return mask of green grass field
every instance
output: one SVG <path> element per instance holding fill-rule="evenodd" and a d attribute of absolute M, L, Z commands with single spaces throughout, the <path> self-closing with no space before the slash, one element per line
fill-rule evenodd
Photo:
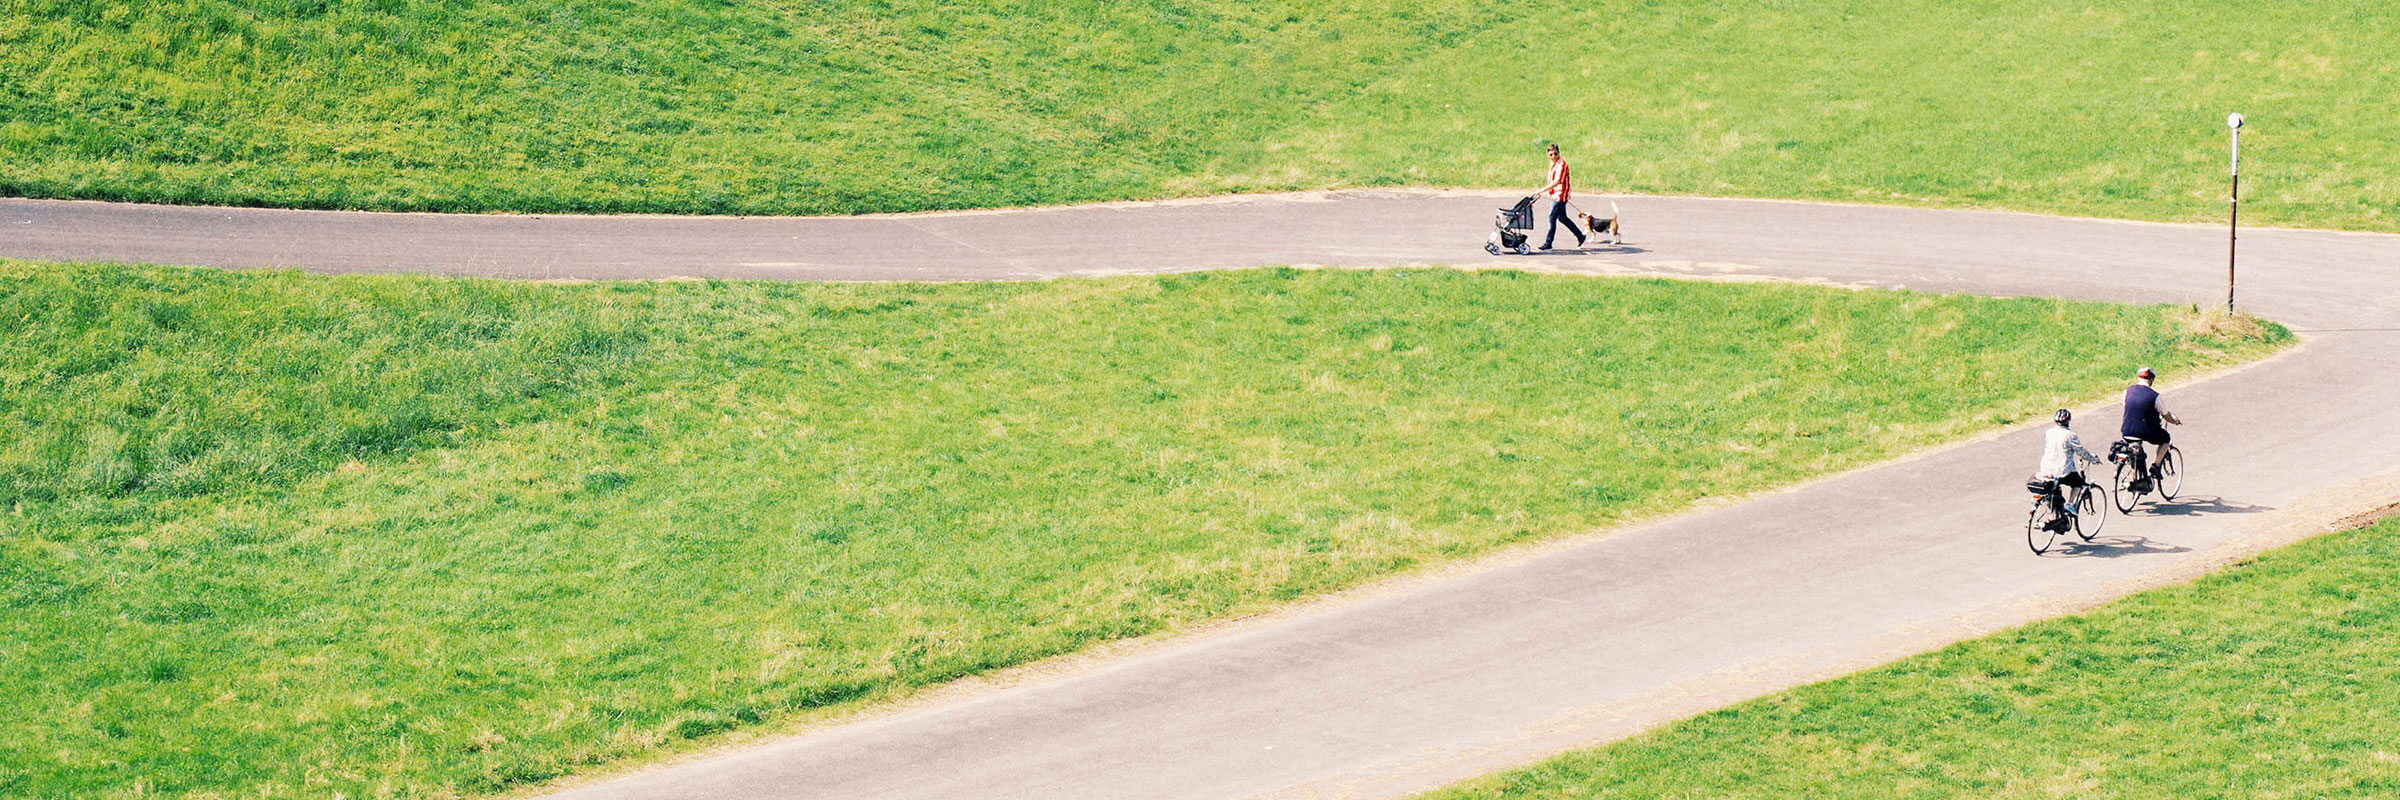
<path fill-rule="evenodd" d="M 2184 311 L 2063 301 L 1438 270 L 1237 272 L 1037 283 L 868 285 L 693 282 L 554 284 L 0 262 L 0 712 L 0 796 L 441 797 L 479 795 L 1048 655 L 1236 613 L 1406 570 L 1862 465 L 2106 393 L 2136 361 L 2182 374 L 2268 352 L 2290 338 L 2271 325 L 2246 337 L 2201 337 Z"/>
<path fill-rule="evenodd" d="M 1562 141 L 1585 189 L 1742 195 L 2013 209 L 2169 220 L 2218 220 L 2224 213 L 2225 113 L 2248 113 L 2245 217 L 2261 223 L 2400 231 L 2400 49 L 2400 5 L 2388 0 L 2327 3 L 1965 2 L 1918 0 L 1465 3 L 1380 1 L 1272 7 L 1232 2 L 759 2 L 650 0 L 461 3 L 181 0 L 142 3 L 0 0 L 0 193 L 176 202 L 429 210 L 829 213 L 997 206 L 1337 186 L 1538 184 L 1541 141 Z"/>
<path fill-rule="evenodd" d="M 2287 547 L 2189 585 L 2141 593 L 2085 615 L 2048 621 L 1704 715 L 1616 744 L 1479 780 L 1428 796 L 1442 800 L 1560 798 L 2203 798 L 2391 797 L 2400 794 L 2400 519 Z"/>

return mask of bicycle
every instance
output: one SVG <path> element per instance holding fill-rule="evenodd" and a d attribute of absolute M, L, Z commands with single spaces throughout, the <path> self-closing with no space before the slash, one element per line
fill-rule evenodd
<path fill-rule="evenodd" d="M 2071 529 L 2084 541 L 2091 541 L 2105 525 L 2108 501 L 2097 496 L 2101 489 L 2087 480 L 2077 487 L 2061 487 L 2056 480 L 2048 479 L 2028 480 L 2028 489 L 2036 494 L 2029 509 L 2026 529 L 2028 546 L 2036 555 L 2046 553 L 2064 533 Z M 2078 513 L 2067 513 L 2066 495 L 2070 490 L 2074 495 L 2074 507 Z"/>
<path fill-rule="evenodd" d="M 2117 463 L 2112 485 L 2116 510 L 2129 514 L 2144 495 L 2154 492 L 2163 500 L 2171 501 L 2180 493 L 2185 466 L 2179 448 L 2170 443 L 2164 446 L 2165 452 L 2155 475 L 2146 474 L 2148 461 L 2145 443 L 2137 439 L 2124 439 L 2112 445 L 2109 459 Z"/>

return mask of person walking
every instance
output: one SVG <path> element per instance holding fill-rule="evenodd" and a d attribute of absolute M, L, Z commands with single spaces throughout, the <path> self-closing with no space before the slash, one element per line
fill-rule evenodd
<path fill-rule="evenodd" d="M 1545 251 L 1553 249 L 1558 226 L 1564 224 L 1569 232 L 1574 235 L 1578 249 L 1584 245 L 1586 236 L 1569 217 L 1567 209 L 1571 194 L 1570 168 L 1561 156 L 1559 147 L 1555 143 L 1546 146 L 1549 160 L 1548 183 L 1539 193 L 1548 197 L 1552 202 L 1549 218 L 1549 230 L 1540 249 Z"/>

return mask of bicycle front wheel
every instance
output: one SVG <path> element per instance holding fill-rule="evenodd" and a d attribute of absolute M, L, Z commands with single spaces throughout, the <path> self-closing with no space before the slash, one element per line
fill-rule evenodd
<path fill-rule="evenodd" d="M 2036 555 L 2046 553 L 2055 542 L 2059 532 L 2053 530 L 2052 523 L 2059 518 L 2055 506 L 2047 497 L 2036 497 L 2029 511 L 2026 526 L 2027 544 Z"/>
<path fill-rule="evenodd" d="M 2129 458 L 2117 465 L 2112 485 L 2112 500 L 2117 510 L 2122 513 L 2130 513 L 2139 499 L 2139 494 L 2132 489 L 2134 482 L 2140 478 L 2143 467 L 2133 459 Z"/>
<path fill-rule="evenodd" d="M 2077 505 L 2079 512 L 2076 518 L 2076 528 L 2079 535 L 2084 541 L 2091 541 L 2099 532 L 2106 523 L 2110 500 L 2106 495 L 2106 490 L 2102 487 L 2088 483 L 2079 490 L 2080 498 Z"/>
<path fill-rule="evenodd" d="M 2169 445 L 2162 461 L 2157 486 L 2162 499 L 2173 500 L 2178 494 L 2182 486 L 2184 465 L 2179 448 Z"/>

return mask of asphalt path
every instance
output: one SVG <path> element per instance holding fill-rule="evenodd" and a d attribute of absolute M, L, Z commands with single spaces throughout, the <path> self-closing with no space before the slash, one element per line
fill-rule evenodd
<path fill-rule="evenodd" d="M 1431 579 L 1410 581 L 980 691 L 567 790 L 568 798 L 1060 798 L 1394 797 L 1624 735 L 1696 712 L 2190 576 L 2241 554 L 2322 529 L 2333 518 L 2400 499 L 2400 236 L 2257 229 L 2241 236 L 2240 304 L 2304 332 L 2300 349 L 2196 384 L 2168 374 L 2160 386 L 2189 424 L 2175 431 L 2191 465 L 2182 498 L 2112 518 L 2096 540 L 2037 557 L 2023 544 L 2024 478 L 2036 459 L 2041 433 L 2031 426 L 1648 525 L 1592 534 Z M 1594 198 L 1624 208 L 1627 244 L 1500 259 L 1479 249 L 1501 195 L 1469 192 L 1350 192 L 1172 203 L 823 219 L 408 215 L 179 208 L 0 199 L 0 255 L 361 272 L 405 271 L 553 279 L 696 277 L 838 280 L 1017 279 L 1288 264 L 1360 267 L 1418 264 L 1519 267 L 1571 273 L 1664 275 L 2208 305 L 2224 303 L 2226 236 L 2220 227 L 1766 201 L 1639 197 Z M 2101 439 L 2117 414 L 2101 404 L 2078 411 L 2088 438 Z M 2135 364 L 2060 364 L 2061 370 L 2129 371 Z"/>

